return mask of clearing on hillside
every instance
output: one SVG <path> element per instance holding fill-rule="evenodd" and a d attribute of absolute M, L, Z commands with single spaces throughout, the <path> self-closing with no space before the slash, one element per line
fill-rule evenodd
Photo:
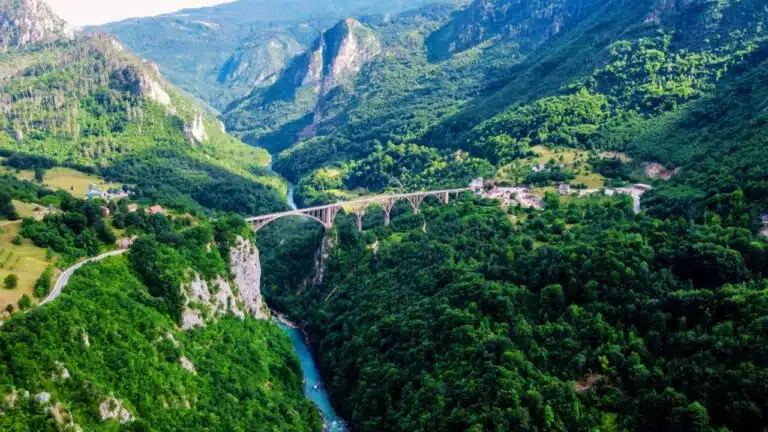
<path fill-rule="evenodd" d="M 19 234 L 21 227 L 21 221 L 5 222 L 0 227 L 0 281 L 4 280 L 9 274 L 15 274 L 18 278 L 18 287 L 12 290 L 7 290 L 0 286 L 0 319 L 6 319 L 5 308 L 10 303 L 17 309 L 16 304 L 25 293 L 33 298 L 34 284 L 51 262 L 55 260 L 55 254 L 50 261 L 46 260 L 47 250 L 36 246 L 29 239 L 22 239 L 21 245 L 16 245 L 11 242 Z"/>

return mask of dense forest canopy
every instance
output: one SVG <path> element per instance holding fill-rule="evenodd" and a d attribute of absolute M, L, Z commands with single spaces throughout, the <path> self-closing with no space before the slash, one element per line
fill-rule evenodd
<path fill-rule="evenodd" d="M 233 317 L 243 298 L 220 285 L 242 276 L 229 260 L 244 238 L 260 247 L 246 256 L 270 306 L 303 326 L 336 409 L 354 431 L 758 431 L 768 424 L 768 139 L 768 10 L 763 0 L 483 0 L 411 5 L 351 0 L 331 7 L 322 2 L 256 10 L 261 0 L 107 26 L 170 69 L 171 78 L 223 111 L 220 120 L 166 83 L 152 63 L 134 58 L 113 37 L 95 35 L 0 51 L 0 156 L 0 219 L 20 227 L 15 241 L 49 249 L 62 266 L 115 247 L 117 233 L 132 244 L 129 253 L 78 270 L 58 301 L 14 316 L 0 331 L 0 427 L 10 430 L 83 428 L 87 430 L 322 430 L 321 417 L 302 392 L 301 368 L 286 337 L 274 323 Z M 515 193 L 539 194 L 542 206 L 504 205 L 469 192 L 445 204 L 429 198 L 416 213 L 404 201 L 393 207 L 391 225 L 375 207 L 368 210 L 359 230 L 354 216 L 342 211 L 331 229 L 298 218 L 276 221 L 254 235 L 241 217 L 285 210 L 286 179 L 294 183 L 299 207 L 342 201 L 368 195 L 465 186 L 478 176 L 488 180 L 483 189 L 525 185 Z M 121 202 L 83 201 L 42 186 L 46 171 L 65 164 L 134 189 L 135 194 Z M 186 286 L 215 285 L 211 297 L 228 299 L 223 313 L 189 297 Z M 127 207 L 133 202 L 170 206 L 172 217 Z M 56 271 L 50 265 L 34 287 L 39 296 L 47 294 Z M 182 332 L 189 310 L 199 311 L 208 325 Z M 46 216 L 19 220 L 28 203 L 49 208 Z M 613 187 L 645 191 L 639 206 Z M 131 421 L 108 420 L 104 408 Z M 17 305 L 26 310 L 33 305 L 28 296 Z M 19 281 L 9 276 L 2 281 L 8 289 Z"/>
<path fill-rule="evenodd" d="M 182 290 L 190 284 L 194 274 L 208 282 L 220 277 L 230 278 L 230 251 L 237 236 L 249 237 L 248 228 L 242 218 L 230 217 L 191 226 L 190 221 L 120 209 L 115 216 L 115 223 L 132 234 L 140 235 L 127 255 L 88 265 L 73 275 L 62 295 L 53 303 L 14 317 L 0 329 L 0 394 L 4 395 L 0 425 L 3 430 L 69 430 L 83 427 L 90 430 L 180 430 L 201 429 L 226 431 L 251 429 L 318 431 L 323 427 L 317 409 L 303 396 L 301 370 L 289 339 L 275 323 L 228 315 L 210 321 L 208 325 L 181 332 L 178 325 L 189 294 Z M 73 199 L 66 214 L 39 222 L 26 219 L 24 227 L 43 237 L 42 230 L 71 225 L 90 204 Z M 79 228 L 88 229 L 89 220 L 83 215 Z"/>
<path fill-rule="evenodd" d="M 267 284 L 267 294 L 275 304 L 305 321 L 338 407 L 356 431 L 467 430 L 678 430 L 682 431 L 757 430 L 765 423 L 765 361 L 764 320 L 768 245 L 746 230 L 724 227 L 717 222 L 694 226 L 683 220 L 660 220 L 633 213 L 627 200 L 592 199 L 560 205 L 555 197 L 542 213 L 511 208 L 507 215 L 494 203 L 466 198 L 447 207 L 426 207 L 421 214 L 396 217 L 389 229 L 371 221 L 368 232 L 358 233 L 351 219 L 339 224 L 331 239 L 334 245 L 324 282 L 315 285 L 296 279 L 291 271 L 266 258 L 265 269 L 276 272 Z M 295 253 L 295 260 L 312 260 Z"/>

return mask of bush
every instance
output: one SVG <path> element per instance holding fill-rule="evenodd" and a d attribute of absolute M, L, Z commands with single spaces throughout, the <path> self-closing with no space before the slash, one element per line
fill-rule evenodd
<path fill-rule="evenodd" d="M 18 277 L 14 274 L 9 274 L 4 280 L 4 287 L 9 290 L 17 288 L 18 284 Z"/>

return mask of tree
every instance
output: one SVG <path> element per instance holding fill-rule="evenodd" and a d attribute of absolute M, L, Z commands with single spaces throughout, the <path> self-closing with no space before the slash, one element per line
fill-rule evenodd
<path fill-rule="evenodd" d="M 40 167 L 36 167 L 35 169 L 34 176 L 36 182 L 42 183 L 44 180 L 45 172 L 44 168 Z"/>
<path fill-rule="evenodd" d="M 24 310 L 28 309 L 32 306 L 32 302 L 30 297 L 26 294 L 24 294 L 18 303 L 19 310 Z"/>
<path fill-rule="evenodd" d="M 18 220 L 19 216 L 12 202 L 12 198 L 8 193 L 4 191 L 0 191 L 0 217 L 4 217 L 9 220 Z"/>
<path fill-rule="evenodd" d="M 5 288 L 10 290 L 13 289 L 17 288 L 18 284 L 18 277 L 14 274 L 9 274 L 4 280 L 4 284 Z"/>
<path fill-rule="evenodd" d="M 39 298 L 43 298 L 49 293 L 52 281 L 53 268 L 50 265 L 42 274 L 35 284 L 34 291 L 35 296 Z"/>

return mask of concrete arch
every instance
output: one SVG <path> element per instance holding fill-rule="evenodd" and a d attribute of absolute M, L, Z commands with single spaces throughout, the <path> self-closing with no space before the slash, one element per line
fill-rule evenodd
<path fill-rule="evenodd" d="M 251 222 L 253 226 L 253 231 L 258 232 L 262 228 L 268 225 L 273 222 L 284 218 L 291 217 L 297 217 L 308 218 L 317 222 L 322 225 L 325 229 L 329 229 L 329 228 L 324 221 L 314 215 L 302 213 L 296 213 L 292 214 L 288 214 L 278 215 L 276 217 L 259 221 Z"/>

